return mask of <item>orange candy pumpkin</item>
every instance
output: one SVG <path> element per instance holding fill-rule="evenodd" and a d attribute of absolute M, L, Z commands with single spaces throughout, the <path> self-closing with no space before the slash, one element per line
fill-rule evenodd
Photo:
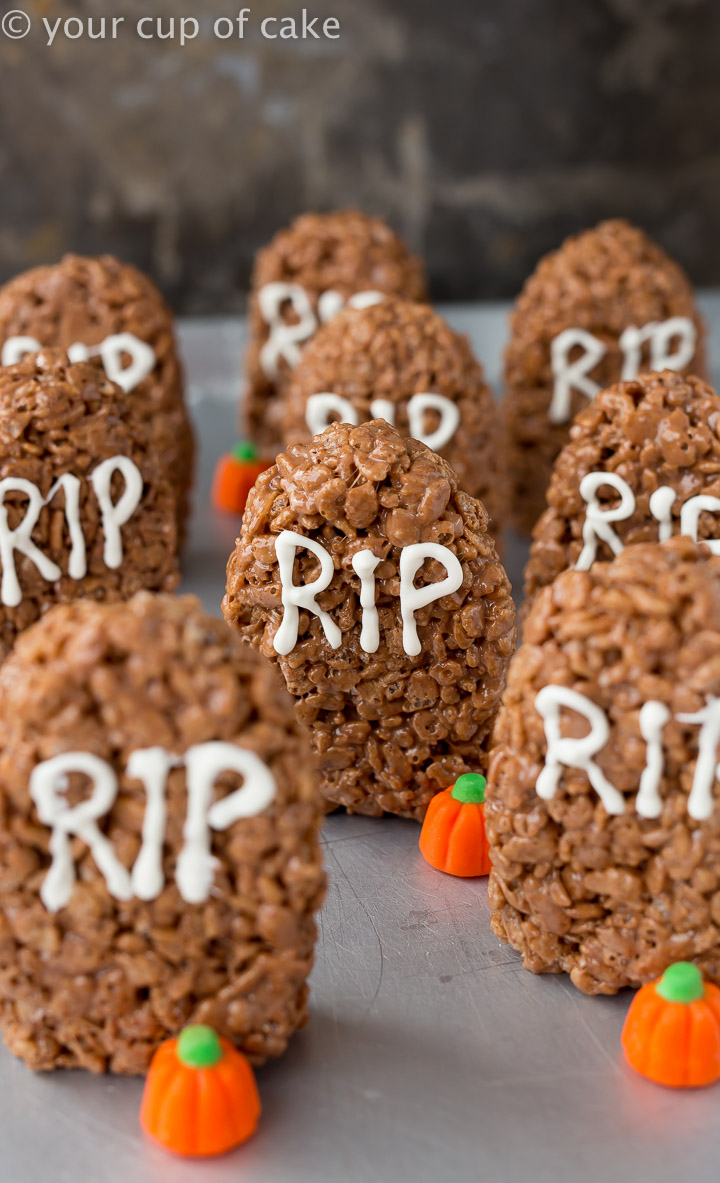
<path fill-rule="evenodd" d="M 670 966 L 660 979 L 641 988 L 632 1001 L 622 1033 L 622 1045 L 627 1062 L 640 1074 L 657 1083 L 671 1087 L 696 1087 L 711 1084 L 720 1078 L 720 989 L 710 982 L 704 981 L 698 967 L 689 962 L 679 962 Z"/>
<path fill-rule="evenodd" d="M 230 453 L 221 457 L 216 465 L 211 494 L 213 507 L 223 512 L 242 514 L 250 490 L 261 473 L 269 467 L 270 462 L 259 459 L 257 451 L 253 444 L 248 442 L 242 442 L 235 445 Z"/>
<path fill-rule="evenodd" d="M 478 774 L 464 774 L 458 778 L 453 786 L 436 795 L 429 803 L 419 841 L 420 851 L 431 866 L 448 874 L 460 877 L 486 876 L 490 871 L 489 846 L 485 832 L 484 807 L 486 779 Z"/>
<path fill-rule="evenodd" d="M 154 1055 L 146 1081 L 139 1121 L 145 1133 L 164 1147 L 182 1156 L 212 1156 L 221 1154 L 245 1142 L 256 1130 L 261 1108 L 253 1071 L 245 1057 L 209 1027 L 195 1024 L 184 1029 L 177 1038 L 164 1042 Z"/>

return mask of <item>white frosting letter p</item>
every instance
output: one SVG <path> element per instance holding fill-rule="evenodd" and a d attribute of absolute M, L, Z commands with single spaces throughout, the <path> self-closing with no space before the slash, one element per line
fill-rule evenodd
<path fill-rule="evenodd" d="M 400 560 L 400 603 L 403 626 L 403 647 L 408 655 L 415 656 L 421 652 L 421 643 L 418 636 L 414 613 L 429 604 L 456 591 L 461 586 L 463 579 L 462 566 L 454 553 L 449 548 L 437 543 L 410 544 L 402 549 Z M 429 558 L 444 564 L 448 573 L 445 579 L 417 589 L 414 580 L 424 561 Z"/>

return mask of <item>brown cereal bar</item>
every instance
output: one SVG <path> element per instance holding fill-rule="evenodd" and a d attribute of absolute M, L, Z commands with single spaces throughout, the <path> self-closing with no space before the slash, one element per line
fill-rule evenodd
<path fill-rule="evenodd" d="M 461 491 L 449 464 L 417 441 L 405 438 L 381 420 L 354 427 L 336 422 L 308 443 L 291 445 L 258 480 L 249 497 L 238 542 L 230 559 L 223 611 L 229 623 L 278 665 L 296 702 L 297 718 L 308 727 L 320 761 L 323 791 L 329 803 L 374 816 L 389 812 L 421 819 L 430 798 L 465 772 L 485 769 L 487 742 L 503 689 L 508 662 L 515 648 L 515 622 L 509 584 L 487 529 L 487 514 L 482 504 Z M 322 561 L 330 583 L 317 596 L 318 613 L 282 604 L 291 589 L 281 575 L 278 556 L 283 531 L 296 535 L 297 552 L 284 555 L 295 590 L 322 578 Z M 454 568 L 457 588 L 400 618 L 413 597 L 416 576 L 423 586 L 448 578 Z M 368 561 L 376 567 L 365 606 L 361 604 L 362 585 L 354 562 Z M 403 566 L 423 544 L 438 545 L 440 555 L 405 571 Z M 312 543 L 315 554 L 303 547 L 304 538 Z"/>
<path fill-rule="evenodd" d="M 45 350 L 0 370 L 0 479 L 6 484 L 0 498 L 0 661 L 8 655 L 18 634 L 56 603 L 82 597 L 98 600 L 126 599 L 141 589 L 172 590 L 178 582 L 176 499 L 167 470 L 159 463 L 154 430 L 144 415 L 104 373 L 99 365 L 88 362 L 69 363 L 64 352 Z M 121 504 L 133 476 L 137 482 L 135 507 L 125 521 Z M 35 519 L 28 544 L 22 540 L 23 525 Z M 110 499 L 104 508 L 101 478 L 108 466 L 106 496 Z M 129 474 L 114 469 L 118 465 L 130 464 Z M 78 500 L 76 510 L 70 503 L 75 495 Z"/>
<path fill-rule="evenodd" d="M 7 1047 L 34 1069 L 81 1067 L 94 1072 L 144 1073 L 158 1044 L 188 1023 L 208 1023 L 257 1063 L 283 1053 L 290 1035 L 307 1021 L 307 984 L 316 933 L 314 913 L 322 901 L 325 882 L 317 833 L 322 811 L 311 754 L 276 672 L 192 599 L 142 593 L 127 603 L 103 604 L 81 601 L 56 607 L 23 636 L 0 673 L 0 1025 Z M 60 907 L 50 878 L 52 826 L 42 819 L 34 785 L 60 753 L 90 754 L 117 779 L 117 796 L 98 821 L 120 870 L 121 884 L 110 889 L 88 842 L 70 827 L 72 882 L 67 903 Z M 183 851 L 190 847 L 184 829 L 196 772 L 190 773 L 190 752 L 214 752 L 216 746 L 260 761 L 275 781 L 275 797 L 261 811 L 212 829 L 210 850 L 199 861 L 200 872 L 209 875 L 203 898 L 193 904 L 181 895 Z M 135 878 L 140 852 L 145 851 L 148 790 L 131 762 L 147 752 L 173 757 L 161 786 L 167 821 L 159 833 L 158 881 L 150 889 Z M 53 786 L 70 807 L 90 799 L 88 776 L 72 771 Z M 219 772 L 215 795 L 222 806 L 241 783 L 237 772 Z M 122 877 L 134 875 L 123 899 Z"/>
<path fill-rule="evenodd" d="M 152 349 L 156 360 L 148 375 L 126 394 L 128 420 L 144 423 L 148 436 L 153 435 L 158 462 L 175 488 L 181 534 L 189 508 L 189 495 L 192 484 L 194 447 L 192 430 L 184 399 L 182 373 L 177 352 L 172 314 L 152 281 L 135 267 L 108 255 L 96 258 L 67 255 L 57 264 L 37 267 L 18 276 L 0 288 L 0 348 L 13 338 L 29 337 L 45 347 L 67 349 L 79 343 L 92 348 L 117 335 L 130 333 Z M 121 359 L 126 366 L 131 358 L 121 352 Z"/>
<path fill-rule="evenodd" d="M 586 376 L 598 390 L 617 382 L 625 365 L 633 363 L 633 378 L 638 371 L 665 367 L 652 364 L 649 336 L 635 349 L 619 347 L 624 330 L 664 325 L 673 318 L 685 318 L 694 341 L 694 352 L 686 364 L 671 368 L 705 376 L 705 325 L 696 307 L 691 286 L 682 269 L 642 231 L 623 220 L 611 220 L 570 239 L 542 259 L 519 295 L 511 319 L 511 335 L 505 358 L 505 412 L 514 525 L 529 533 L 543 510 L 553 462 L 568 438 L 570 425 L 575 415 L 587 406 L 588 396 L 573 384 L 565 409 L 558 407 L 559 422 L 549 420 L 555 389 L 552 361 L 553 344 L 565 330 L 578 329 L 591 334 L 601 355 Z M 569 363 L 583 355 L 579 344 L 567 352 Z M 665 344 L 667 353 L 679 339 L 673 332 Z"/>
<path fill-rule="evenodd" d="M 587 527 L 588 505 L 604 515 L 611 511 L 610 525 L 615 547 L 650 541 L 686 530 L 690 516 L 693 532 L 702 541 L 717 538 L 720 530 L 716 511 L 692 513 L 694 497 L 720 497 L 720 397 L 702 380 L 666 371 L 641 375 L 638 379 L 607 388 L 578 416 L 570 431 L 570 440 L 556 460 L 547 497 L 548 507 L 537 523 L 525 576 L 525 600 L 530 600 L 562 571 L 595 559 L 612 559 L 612 545 Z M 614 484 L 599 483 L 588 491 L 586 479 L 590 473 L 607 474 Z M 627 516 L 614 520 L 618 508 Z"/>
<path fill-rule="evenodd" d="M 720 982 L 720 811 L 716 795 L 717 699 L 720 694 L 720 559 L 686 537 L 629 547 L 611 563 L 598 562 L 588 571 L 566 571 L 539 593 L 525 624 L 524 641 L 512 663 L 493 741 L 485 813 L 493 866 L 489 884 L 493 932 L 522 953 L 525 966 L 534 972 L 568 972 L 574 985 L 586 993 L 611 993 L 655 979 L 672 961 L 693 960 L 707 977 Z M 590 735 L 588 715 L 599 710 L 608 732 L 593 747 L 592 769 L 566 751 L 557 764 L 550 759 L 548 687 L 551 695 L 576 694 L 583 711 L 563 708 L 559 715 L 560 736 L 578 739 Z M 701 741 L 710 755 L 710 781 L 697 761 Z M 648 753 L 652 740 L 657 763 L 652 770 Z M 701 719 L 710 717 L 710 731 L 701 732 Z M 694 798 L 704 778 L 704 802 Z"/>
<path fill-rule="evenodd" d="M 348 298 L 367 292 L 398 295 L 410 300 L 426 300 L 427 284 L 424 265 L 383 220 L 352 209 L 322 213 L 306 213 L 275 235 L 271 242 L 257 254 L 253 271 L 249 315 L 249 344 L 245 361 L 246 387 L 242 412 L 244 433 L 258 445 L 267 458 L 275 455 L 282 443 L 283 387 L 292 370 L 283 354 L 269 360 L 265 351 L 272 330 L 261 308 L 261 294 L 268 284 L 293 284 L 303 290 L 298 297 L 309 323 L 297 345 L 299 351 L 318 327 L 318 322 L 331 316 Z M 282 301 L 276 310 L 280 321 L 296 325 L 300 317 L 290 302 Z M 325 305 L 319 309 L 320 298 L 325 297 Z"/>

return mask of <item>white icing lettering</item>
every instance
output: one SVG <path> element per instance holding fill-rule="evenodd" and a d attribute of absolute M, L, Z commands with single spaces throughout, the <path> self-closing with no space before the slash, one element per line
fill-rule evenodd
<path fill-rule="evenodd" d="M 22 478 L 7 477 L 0 481 L 0 562 L 2 566 L 2 579 L 0 585 L 0 598 L 4 606 L 15 607 L 22 602 L 22 592 L 17 575 L 14 555 L 16 551 L 25 555 L 37 568 L 44 579 L 53 583 L 62 577 L 61 568 L 41 551 L 32 540 L 31 535 L 42 509 L 46 502 L 36 485 Z M 28 497 L 28 505 L 21 523 L 13 529 L 9 527 L 5 495 L 10 492 L 22 492 Z"/>
<path fill-rule="evenodd" d="M 585 476 L 581 482 L 579 491 L 587 506 L 585 521 L 583 525 L 583 548 L 575 565 L 578 570 L 587 570 L 596 559 L 598 541 L 604 541 L 617 556 L 624 548 L 623 543 L 610 523 L 629 519 L 637 507 L 634 495 L 624 479 L 613 473 L 593 472 Z M 677 493 L 669 486 L 660 486 L 649 498 L 649 511 L 658 523 L 658 541 L 666 541 L 672 536 L 673 526 L 672 509 L 677 499 Z M 702 512 L 720 513 L 720 498 L 701 494 L 688 499 L 680 510 L 680 533 L 697 541 L 699 518 Z M 612 508 L 604 508 L 598 500 L 597 495 L 602 486 L 611 486 L 620 496 L 620 504 Z M 713 553 L 720 554 L 720 539 L 705 539 L 704 542 Z"/>
<path fill-rule="evenodd" d="M 381 302 L 385 298 L 383 293 L 371 290 L 354 293 L 346 302 L 338 291 L 330 289 L 320 294 L 317 303 L 317 318 L 314 312 L 309 295 L 303 287 L 296 283 L 271 282 L 263 286 L 258 293 L 258 306 L 262 319 L 270 327 L 270 333 L 260 352 L 260 365 L 268 379 L 277 378 L 280 358 L 291 368 L 297 366 L 301 353 L 301 346 L 313 336 L 318 326 L 318 321 L 323 324 L 331 320 L 345 307 L 362 309 Z M 297 319 L 296 323 L 288 323 L 283 319 L 282 308 L 285 303 L 290 303 Z"/>
<path fill-rule="evenodd" d="M 139 505 L 143 491 L 143 478 L 138 468 L 129 457 L 119 455 L 110 458 L 100 464 L 92 473 L 90 479 L 100 506 L 104 536 L 103 560 L 108 568 L 117 569 L 122 565 L 123 553 L 121 527 L 128 521 Z M 117 471 L 121 474 L 125 483 L 125 487 L 117 503 L 113 503 L 111 496 L 112 477 Z"/>
<path fill-rule="evenodd" d="M 699 517 L 702 512 L 720 512 L 720 498 L 708 495 L 697 495 L 685 502 L 681 509 L 680 522 L 680 533 L 697 541 Z M 703 540 L 713 554 L 720 554 L 720 540 Z"/>
<path fill-rule="evenodd" d="M 417 656 L 422 648 L 414 616 L 415 612 L 444 596 L 454 593 L 463 583 L 462 567 L 456 555 L 448 548 L 440 544 L 427 542 L 409 545 L 402 549 L 400 559 L 400 603 L 403 628 L 403 648 L 408 655 Z M 446 567 L 447 575 L 443 580 L 420 587 L 415 586 L 414 579 L 426 559 L 434 559 Z"/>
<path fill-rule="evenodd" d="M 382 560 L 369 549 L 365 549 L 356 553 L 351 560 L 353 569 L 360 579 L 361 583 L 360 603 L 362 611 L 362 619 L 360 641 L 360 645 L 363 651 L 370 653 L 376 652 L 380 644 L 379 627 L 379 619 L 375 601 L 375 584 L 374 571 Z"/>
<path fill-rule="evenodd" d="M 720 738 L 720 699 L 709 696 L 705 707 L 694 714 L 680 714 L 676 717 L 680 723 L 701 724 L 698 745 L 698 754 L 687 809 L 689 816 L 696 820 L 705 820 L 711 816 L 713 811 L 713 799 L 712 788 L 719 771 L 717 751 Z"/>
<path fill-rule="evenodd" d="M 96 346 L 88 346 L 81 342 L 72 343 L 66 351 L 70 362 L 87 361 L 91 356 L 100 355 L 107 376 L 129 394 L 155 369 L 156 355 L 151 346 L 131 333 L 125 332 L 108 336 Z M 10 337 L 4 342 L 0 361 L 1 365 L 11 365 L 21 360 L 26 354 L 40 351 L 43 347 L 35 338 L 24 336 Z M 130 355 L 130 365 L 123 366 L 123 354 Z"/>
<path fill-rule="evenodd" d="M 456 404 L 444 396 L 430 393 L 421 393 L 413 396 L 408 403 L 408 414 L 410 435 L 437 452 L 451 441 L 460 423 L 460 413 Z M 438 411 L 440 418 L 440 423 L 434 431 L 426 432 L 424 427 L 425 415 L 428 410 Z"/>
<path fill-rule="evenodd" d="M 625 799 L 610 782 L 593 758 L 607 742 L 609 731 L 608 720 L 603 710 L 581 694 L 563 686 L 549 685 L 540 690 L 535 699 L 535 708 L 543 718 L 547 747 L 546 762 L 536 781 L 536 793 L 545 800 L 552 799 L 556 793 L 561 773 L 561 766 L 577 769 L 585 773 L 609 815 L 619 815 L 625 811 Z M 560 729 L 560 707 L 575 711 L 590 723 L 590 731 L 582 738 L 562 737 Z"/>
<path fill-rule="evenodd" d="M 236 821 L 261 813 L 275 796 L 276 783 L 269 769 L 254 753 L 225 742 L 210 742 L 190 748 L 185 756 L 188 790 L 188 810 L 183 832 L 184 844 L 177 861 L 176 880 L 181 896 L 190 903 L 199 903 L 208 897 L 214 878 L 214 864 L 211 852 L 210 829 L 225 830 Z M 220 774 L 229 771 L 240 773 L 245 779 L 242 787 L 213 805 L 211 801 L 214 784 Z"/>
<path fill-rule="evenodd" d="M 396 405 L 390 400 L 380 398 L 372 401 L 370 405 L 370 411 L 372 419 L 383 419 L 393 427 L 395 423 Z"/>
<path fill-rule="evenodd" d="M 129 332 L 108 336 L 98 346 L 104 369 L 108 377 L 128 393 L 134 389 L 152 373 L 156 360 L 154 350 L 145 342 Z M 123 354 L 129 355 L 131 360 L 129 365 L 123 366 Z"/>
<path fill-rule="evenodd" d="M 636 504 L 632 491 L 624 479 L 613 473 L 594 472 L 586 475 L 581 482 L 579 491 L 587 506 L 585 521 L 583 525 L 583 548 L 576 564 L 578 570 L 588 570 L 596 558 L 598 540 L 605 542 L 617 556 L 623 549 L 623 544 L 610 523 L 628 519 L 635 510 Z M 614 507 L 603 507 L 598 500 L 598 491 L 605 486 L 613 488 L 620 496 L 620 504 Z"/>
<path fill-rule="evenodd" d="M 306 409 L 306 424 L 313 436 L 323 431 L 329 424 L 334 416 L 339 417 L 340 422 L 356 425 L 358 421 L 357 413 L 351 403 L 346 399 L 331 392 L 323 392 L 310 396 L 307 402 Z"/>
<path fill-rule="evenodd" d="M 322 324 L 326 323 L 333 319 L 345 306 L 359 310 L 381 303 L 385 298 L 384 293 L 372 290 L 363 291 L 353 294 L 345 302 L 339 292 L 329 289 L 321 294 L 318 300 L 318 317 Z"/>
<path fill-rule="evenodd" d="M 34 564 L 45 580 L 55 582 L 63 576 L 61 568 L 38 548 L 31 538 L 43 507 L 49 505 L 60 490 L 64 491 L 65 501 L 64 513 L 71 545 L 68 563 L 68 575 L 75 580 L 83 579 L 87 572 L 86 544 L 82 528 L 80 509 L 80 478 L 66 473 L 59 477 L 45 498 L 35 484 L 23 478 L 6 477 L 0 483 L 0 563 L 2 567 L 2 579 L 0 583 L 0 600 L 4 606 L 14 607 L 22 602 L 22 592 L 15 565 L 15 552 L 23 554 Z M 100 464 L 89 477 L 100 506 L 104 538 L 104 562 L 112 569 L 121 566 L 123 554 L 120 527 L 127 522 L 139 504 L 143 487 L 142 475 L 129 457 L 115 456 Z M 5 498 L 11 492 L 23 493 L 29 499 L 22 521 L 14 528 L 10 529 Z M 111 478 L 115 471 L 120 471 L 125 479 L 125 490 L 115 506 L 110 499 Z"/>
<path fill-rule="evenodd" d="M 166 820 L 165 791 L 169 770 L 182 764 L 182 760 L 160 747 L 134 750 L 128 759 L 127 774 L 129 778 L 142 780 L 146 794 L 146 807 L 143 819 L 141 849 L 132 869 L 131 880 L 134 895 L 143 900 L 151 900 L 159 895 L 164 885 L 162 859 Z"/>
<path fill-rule="evenodd" d="M 213 741 L 191 746 L 183 756 L 176 756 L 160 747 L 135 750 L 128 759 L 127 777 L 141 780 L 146 790 L 146 805 L 142 829 L 142 845 L 131 873 L 123 866 L 96 822 L 113 807 L 118 793 L 118 777 L 109 763 L 88 752 L 68 752 L 44 761 L 32 771 L 29 788 L 41 821 L 52 828 L 50 843 L 51 864 L 39 891 L 43 904 L 53 913 L 69 903 L 76 877 L 69 836 L 76 835 L 86 843 L 114 899 L 155 899 L 165 886 L 162 861 L 166 819 L 166 780 L 171 769 L 185 765 L 188 801 L 183 834 L 183 846 L 177 859 L 176 880 L 179 892 L 188 903 L 200 903 L 209 896 L 212 887 L 214 866 L 212 857 L 210 830 L 224 831 L 239 820 L 262 813 L 275 796 L 278 787 L 270 770 L 255 753 L 228 742 Z M 84 774 L 93 782 L 90 798 L 71 808 L 64 797 L 70 772 Z M 245 781 L 240 788 L 212 804 L 212 794 L 216 779 L 224 772 L 239 773 Z"/>
<path fill-rule="evenodd" d="M 3 366 L 13 365 L 20 361 L 25 356 L 30 353 L 39 352 L 42 348 L 41 344 L 35 339 L 29 336 L 16 336 L 7 339 L 3 344 L 0 362 Z"/>
<path fill-rule="evenodd" d="M 126 900 L 132 898 L 131 876 L 117 858 L 109 841 L 98 828 L 97 820 L 109 811 L 117 796 L 118 784 L 115 772 L 105 761 L 87 752 L 68 752 L 44 761 L 33 770 L 30 779 L 29 790 L 42 822 L 52 828 L 49 848 L 53 861 L 40 889 L 40 897 L 48 911 L 55 912 L 69 903 L 76 877 L 69 836 L 76 835 L 85 842 L 104 877 L 110 894 L 117 899 Z M 62 794 L 67 787 L 67 775 L 72 772 L 84 774 L 94 783 L 90 798 L 71 808 Z"/>
<path fill-rule="evenodd" d="M 408 400 L 407 407 L 410 436 L 436 451 L 440 450 L 452 440 L 460 423 L 460 414 L 458 406 L 445 396 L 432 393 L 417 393 Z M 339 416 L 341 422 L 357 425 L 359 420 L 357 411 L 346 398 L 330 392 L 323 392 L 310 396 L 307 402 L 305 418 L 308 429 L 315 435 L 326 428 L 333 415 Z M 379 398 L 370 403 L 370 417 L 383 419 L 391 425 L 395 426 L 397 406 L 391 400 Z M 436 411 L 440 417 L 439 425 L 431 431 L 425 431 L 425 416 L 428 411 Z"/>
<path fill-rule="evenodd" d="M 328 587 L 333 577 L 334 567 L 332 556 L 317 542 L 291 531 L 285 530 L 277 537 L 275 545 L 282 588 L 283 618 L 275 636 L 273 644 L 276 652 L 281 655 L 289 654 L 297 643 L 299 626 L 299 608 L 303 609 L 319 617 L 326 639 L 332 648 L 338 648 L 342 640 L 342 633 L 327 612 L 317 605 L 315 596 Z M 295 585 L 292 580 L 295 555 L 298 549 L 307 549 L 320 561 L 321 572 L 317 579 L 307 585 Z"/>
<path fill-rule="evenodd" d="M 272 380 L 278 376 L 280 358 L 290 367 L 296 367 L 301 355 L 300 344 L 305 342 L 313 335 L 318 325 L 307 293 L 299 284 L 273 282 L 262 287 L 258 293 L 258 307 L 263 320 L 270 327 L 270 333 L 260 352 L 259 360 L 266 377 Z M 285 303 L 290 303 L 298 321 L 289 325 L 283 318 L 282 308 Z"/>
<path fill-rule="evenodd" d="M 669 486 L 661 486 L 649 497 L 649 508 L 651 513 L 659 523 L 658 537 L 659 541 L 666 541 L 672 537 L 672 508 L 677 498 L 676 492 Z"/>
<path fill-rule="evenodd" d="M 572 389 L 577 390 L 592 400 L 602 388 L 588 375 L 606 353 L 606 345 L 587 330 L 579 328 L 568 328 L 556 336 L 551 344 L 551 367 L 553 378 L 553 392 L 548 414 L 551 423 L 564 423 L 570 418 Z M 694 356 L 697 332 L 694 322 L 688 317 L 673 317 L 661 322 L 649 322 L 642 326 L 627 326 L 619 337 L 618 344 L 622 354 L 620 380 L 634 380 L 642 367 L 642 350 L 644 344 L 649 343 L 650 352 L 649 369 L 656 371 L 666 369 L 681 370 L 690 364 Z M 573 362 L 569 361 L 571 351 L 579 346 L 585 351 Z"/>
<path fill-rule="evenodd" d="M 568 328 L 553 339 L 551 346 L 551 366 L 554 385 L 548 416 L 550 423 L 564 423 L 570 418 L 572 389 L 578 390 L 589 399 L 593 399 L 601 388 L 596 382 L 589 378 L 588 374 L 602 358 L 606 352 L 604 344 L 587 331 L 579 328 Z M 579 345 L 585 351 L 572 363 L 569 359 L 571 351 Z"/>
<path fill-rule="evenodd" d="M 677 316 L 656 324 L 651 339 L 651 369 L 658 371 L 665 369 L 680 371 L 692 362 L 695 351 L 697 331 L 694 322 L 689 318 Z M 672 352 L 670 347 L 674 338 L 679 338 L 676 350 Z"/>
<path fill-rule="evenodd" d="M 646 761 L 640 780 L 639 790 L 636 799 L 636 810 L 639 816 L 647 818 L 658 818 L 662 811 L 662 804 L 659 794 L 659 788 L 663 773 L 664 763 L 662 744 L 662 731 L 672 716 L 666 704 L 652 700 L 645 703 L 640 711 L 639 722 L 641 734 L 647 745 Z"/>

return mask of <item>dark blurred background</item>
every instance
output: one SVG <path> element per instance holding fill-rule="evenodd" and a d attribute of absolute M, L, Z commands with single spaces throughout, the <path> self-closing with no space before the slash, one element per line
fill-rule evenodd
<path fill-rule="evenodd" d="M 70 249 L 91 254 L 110 250 L 152 272 L 178 311 L 209 314 L 243 307 L 253 252 L 302 209 L 356 205 L 385 216 L 428 260 L 435 299 L 514 296 L 541 254 L 572 232 L 619 213 L 641 224 L 684 264 L 697 284 L 720 283 L 720 0 L 320 0 L 306 0 L 310 16 L 338 17 L 341 37 L 335 41 L 267 41 L 258 34 L 263 16 L 300 15 L 303 6 L 288 0 L 251 0 L 251 25 L 244 41 L 215 39 L 211 27 L 216 16 L 235 16 L 240 6 L 227 0 L 105 0 L 60 4 L 50 0 L 2 0 L 0 12 L 21 6 L 34 22 L 23 41 L 0 36 L 0 279 Z M 127 23 L 116 41 L 57 38 L 48 48 L 40 18 L 125 15 Z M 141 41 L 133 25 L 143 14 L 199 17 L 201 34 L 183 48 L 174 40 Z"/>

